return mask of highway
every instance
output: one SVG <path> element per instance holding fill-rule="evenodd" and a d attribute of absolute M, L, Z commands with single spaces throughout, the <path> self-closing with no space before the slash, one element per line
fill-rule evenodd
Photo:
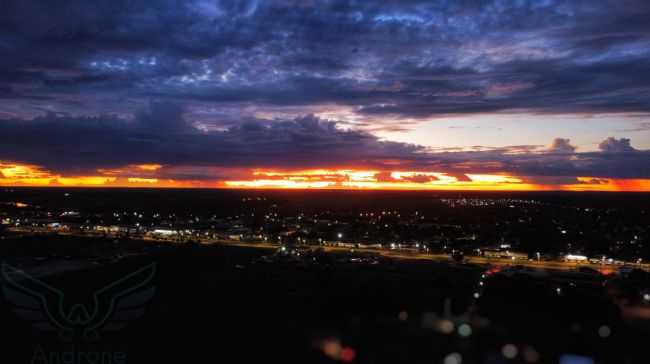
<path fill-rule="evenodd" d="M 515 266 L 522 266 L 533 269 L 554 270 L 574 270 L 580 267 L 587 267 L 608 274 L 617 272 L 622 265 L 581 263 L 561 261 L 529 260 L 519 259 L 515 260 L 499 258 L 490 258 L 478 256 L 464 256 L 463 263 L 482 265 Z M 449 254 L 430 253 L 410 248 L 393 249 L 363 248 L 355 248 L 327 245 L 320 246 L 325 252 L 338 253 L 344 253 L 353 252 L 378 256 L 395 259 L 418 260 L 426 260 L 438 262 L 455 262 Z M 118 238 L 122 235 L 101 232 L 87 231 L 51 231 L 46 228 L 30 227 L 12 227 L 7 230 L 15 233 L 30 234 L 53 234 L 83 237 L 105 237 Z M 277 250 L 281 245 L 264 242 L 244 242 L 235 240 L 213 239 L 192 237 L 202 245 L 214 245 L 235 246 L 271 250 Z M 147 235 L 131 235 L 129 238 L 161 243 L 179 243 L 179 239 L 172 239 Z M 650 272 L 650 264 L 627 263 L 626 266 L 642 269 Z M 305 248 L 315 249 L 320 248 L 317 246 L 304 245 Z"/>
<path fill-rule="evenodd" d="M 557 261 L 517 260 L 493 258 L 489 258 L 477 256 L 464 256 L 463 263 L 482 265 L 517 266 L 523 266 L 528 268 L 550 270 L 574 270 L 580 267 L 588 267 L 603 272 L 607 274 L 616 272 L 620 266 L 603 264 L 580 263 Z M 420 252 L 410 249 L 386 249 L 354 248 L 331 246 L 322 246 L 321 248 L 326 252 L 334 252 L 343 253 L 353 251 L 357 253 L 369 254 L 396 259 L 419 260 L 428 260 L 438 262 L 455 262 L 449 254 L 441 254 Z M 234 241 L 217 241 L 213 244 L 272 249 L 278 249 L 280 245 L 275 245 L 267 243 L 250 243 Z M 643 264 L 629 263 L 628 266 L 645 270 L 650 272 L 650 264 Z M 319 247 L 311 247 L 315 249 Z"/>

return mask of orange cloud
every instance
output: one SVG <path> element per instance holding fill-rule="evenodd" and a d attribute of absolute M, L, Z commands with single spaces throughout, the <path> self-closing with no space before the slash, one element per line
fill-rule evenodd
<path fill-rule="evenodd" d="M 573 184 L 563 185 L 561 189 L 571 191 L 609 191 L 613 192 L 622 191 L 650 191 L 650 179 L 615 179 L 586 177 L 578 177 L 577 179 L 579 183 Z"/>
<path fill-rule="evenodd" d="M 156 184 L 160 181 L 158 179 L 154 178 L 140 178 L 134 177 L 136 178 L 128 178 L 127 181 L 133 183 L 143 183 Z"/>
<path fill-rule="evenodd" d="M 142 165 L 137 165 L 136 167 L 142 170 L 149 171 L 156 171 L 162 168 L 162 165 L 158 164 L 140 164 Z"/>
<path fill-rule="evenodd" d="M 537 182 L 535 177 L 521 177 L 504 174 L 477 174 L 467 173 L 460 175 L 451 173 L 426 171 L 393 171 L 387 172 L 368 170 L 353 170 L 349 169 L 333 170 L 316 169 L 297 171 L 264 171 L 258 170 L 253 172 L 250 179 L 225 181 L 224 186 L 230 188 L 298 189 L 305 188 L 338 189 L 412 190 L 453 190 L 518 191 L 560 190 L 575 191 L 650 191 L 650 180 L 640 179 L 633 180 L 619 179 L 606 179 L 590 177 L 576 177 L 575 183 L 559 184 L 543 183 L 541 178 Z"/>
<path fill-rule="evenodd" d="M 45 186 L 49 184 L 51 180 L 57 178 L 58 176 L 53 175 L 37 166 L 31 165 L 23 165 L 0 162 L 0 183 L 7 185 L 30 185 L 37 186 L 41 185 Z"/>
<path fill-rule="evenodd" d="M 124 174 L 135 173 L 128 166 L 124 169 L 106 170 L 101 169 L 96 172 L 100 175 L 67 176 L 49 171 L 39 166 L 0 161 L 0 185 L 7 186 L 40 186 L 63 187 L 81 187 L 85 186 L 98 187 L 174 187 L 178 188 L 187 187 L 214 187 L 218 184 L 214 181 L 178 181 L 171 179 L 165 179 L 142 177 L 137 175 L 129 177 L 120 177 Z M 154 172 L 162 166 L 158 165 L 152 165 L 139 165 L 136 169 L 141 169 L 145 172 Z"/>
<path fill-rule="evenodd" d="M 281 172 L 275 171 L 255 171 L 251 180 L 224 181 L 225 186 L 232 188 L 291 188 L 295 189 L 304 188 L 354 189 L 419 190 L 535 190 L 542 189 L 532 184 L 525 183 L 520 179 L 512 176 L 502 175 L 468 174 L 463 178 L 442 172 L 412 171 L 398 171 L 384 172 L 368 170 L 318 170 Z"/>

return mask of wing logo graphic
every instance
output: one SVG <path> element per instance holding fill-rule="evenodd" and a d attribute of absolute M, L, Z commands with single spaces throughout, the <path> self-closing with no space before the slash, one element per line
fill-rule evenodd
<path fill-rule="evenodd" d="M 138 319 L 144 314 L 147 303 L 152 299 L 155 293 L 155 288 L 151 284 L 156 272 L 156 265 L 152 264 L 144 267 L 94 292 L 91 305 L 77 304 L 66 305 L 65 296 L 63 292 L 31 276 L 24 272 L 3 263 L 1 268 L 4 281 L 2 289 L 5 298 L 18 318 L 31 323 L 32 327 L 40 331 L 57 333 L 62 340 L 69 341 L 80 339 L 90 342 L 96 341 L 104 334 L 122 329 L 131 321 Z"/>

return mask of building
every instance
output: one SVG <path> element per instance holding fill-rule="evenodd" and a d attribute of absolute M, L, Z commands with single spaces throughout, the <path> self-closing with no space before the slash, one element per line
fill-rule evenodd
<path fill-rule="evenodd" d="M 528 260 L 528 254 L 523 252 L 518 252 L 510 250 L 498 249 L 486 249 L 481 251 L 482 256 L 489 258 L 503 259 L 520 260 Z"/>

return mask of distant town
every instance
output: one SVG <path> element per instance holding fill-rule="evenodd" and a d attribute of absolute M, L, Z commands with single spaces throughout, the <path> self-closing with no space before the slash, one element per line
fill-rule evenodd
<path fill-rule="evenodd" d="M 289 211 L 266 196 L 253 194 L 242 196 L 226 213 L 158 211 L 154 209 L 95 211 L 47 208 L 24 201 L 4 201 L 0 207 L 0 219 L 5 233 L 26 234 L 53 234 L 153 240 L 163 242 L 209 244 L 243 244 L 278 249 L 279 253 L 295 254 L 302 249 L 350 250 L 406 258 L 445 260 L 482 264 L 487 263 L 537 266 L 562 269 L 582 267 L 596 270 L 606 274 L 638 268 L 650 270 L 649 214 L 644 208 L 582 207 L 554 203 L 537 199 L 503 198 L 432 198 L 424 209 L 398 208 L 313 209 Z"/>

